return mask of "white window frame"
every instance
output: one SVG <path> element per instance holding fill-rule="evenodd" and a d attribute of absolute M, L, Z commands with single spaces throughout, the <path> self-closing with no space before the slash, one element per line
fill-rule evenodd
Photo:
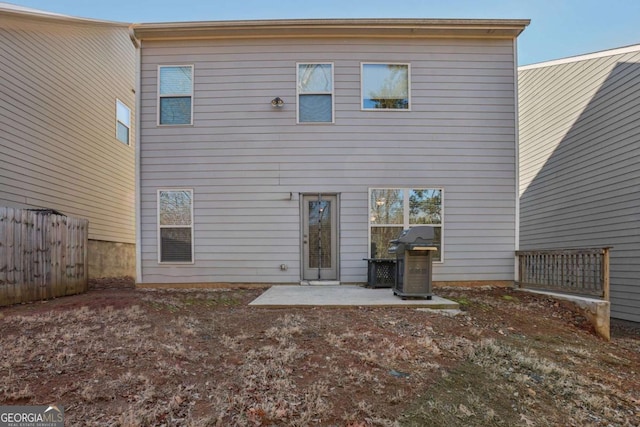
<path fill-rule="evenodd" d="M 335 80 L 334 73 L 335 67 L 333 62 L 296 62 L 296 123 L 306 125 L 320 125 L 335 124 Z M 300 93 L 299 88 L 299 65 L 331 65 L 331 92 L 310 92 Z M 300 122 L 300 95 L 331 95 L 332 112 L 331 113 L 331 121 L 323 122 Z"/>
<path fill-rule="evenodd" d="M 194 106 L 194 80 L 195 82 L 194 68 L 194 64 L 182 64 L 172 65 L 167 64 L 163 65 L 158 65 L 157 72 L 157 126 L 162 127 L 191 126 L 193 125 Z M 191 105 L 190 112 L 191 114 L 189 123 L 173 124 L 160 124 L 161 110 L 161 98 L 182 97 L 187 96 L 183 94 L 160 94 L 161 81 L 160 78 L 162 68 L 170 68 L 172 67 L 187 67 L 191 68 L 191 94 L 189 95 L 191 99 Z"/>
<path fill-rule="evenodd" d="M 191 188 L 162 188 L 157 190 L 157 256 L 158 264 L 191 265 L 195 263 L 195 251 L 194 218 L 194 190 Z M 160 218 L 160 192 L 177 192 L 179 191 L 189 192 L 191 195 L 191 207 L 190 211 L 191 215 L 190 221 L 190 225 L 161 225 Z M 191 261 L 161 261 L 161 228 L 191 228 Z"/>
<path fill-rule="evenodd" d="M 361 111 L 398 111 L 407 112 L 411 111 L 412 107 L 411 90 L 411 64 L 403 62 L 360 62 L 360 105 Z M 398 108 L 364 108 L 364 81 L 363 74 L 365 65 L 398 65 L 407 66 L 407 80 L 408 102 L 408 108 L 404 109 Z"/>
<path fill-rule="evenodd" d="M 434 228 L 440 228 L 440 260 L 433 260 L 433 264 L 444 264 L 445 258 L 445 201 L 445 192 L 444 187 L 432 186 L 414 186 L 410 187 L 372 187 L 368 189 L 368 209 L 367 213 L 368 231 L 368 243 L 367 256 L 371 258 L 371 231 L 373 227 L 385 227 L 393 226 L 403 230 L 417 225 L 424 226 L 430 226 Z M 439 190 L 441 195 L 441 220 L 440 224 L 410 224 L 409 202 L 410 190 L 414 189 L 431 190 Z M 372 224 L 370 216 L 372 211 L 371 196 L 373 190 L 401 190 L 403 193 L 403 224 Z"/>
<path fill-rule="evenodd" d="M 116 139 L 126 145 L 131 146 L 131 110 L 124 102 L 117 98 L 116 99 L 116 108 L 115 112 L 116 118 L 116 126 L 115 133 Z M 129 125 L 128 125 L 121 121 L 118 115 L 118 106 L 120 105 L 128 111 L 129 120 Z M 118 131 L 118 124 L 120 123 L 128 129 L 127 142 L 123 141 L 119 138 Z"/>

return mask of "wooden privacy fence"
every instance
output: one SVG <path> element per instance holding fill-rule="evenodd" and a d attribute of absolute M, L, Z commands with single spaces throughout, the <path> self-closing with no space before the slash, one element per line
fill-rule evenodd
<path fill-rule="evenodd" d="M 546 290 L 599 298 L 609 301 L 609 247 L 601 248 L 554 250 L 516 251 L 519 264 L 519 276 L 518 285 L 525 288 Z"/>
<path fill-rule="evenodd" d="M 86 291 L 88 286 L 88 267 L 87 260 L 88 238 L 88 221 L 84 219 L 69 217 L 52 213 L 44 210 L 31 210 L 0 207 L 0 306 L 30 301 L 42 300 Z"/>

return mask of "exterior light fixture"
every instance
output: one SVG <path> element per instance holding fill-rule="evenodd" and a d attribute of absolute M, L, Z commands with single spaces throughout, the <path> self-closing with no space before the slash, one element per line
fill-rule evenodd
<path fill-rule="evenodd" d="M 273 107 L 280 108 L 284 106 L 284 100 L 279 97 L 275 97 L 271 102 L 271 104 Z"/>

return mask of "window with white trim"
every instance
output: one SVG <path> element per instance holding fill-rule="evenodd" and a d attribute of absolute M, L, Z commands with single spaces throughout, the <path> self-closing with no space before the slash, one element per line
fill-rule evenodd
<path fill-rule="evenodd" d="M 363 110 L 410 110 L 410 64 L 376 63 L 361 63 L 361 92 L 362 102 L 361 106 Z"/>
<path fill-rule="evenodd" d="M 436 188 L 386 188 L 382 189 L 370 189 L 369 208 L 370 258 L 389 258 L 389 241 L 398 237 L 403 230 L 419 224 L 434 227 L 435 245 L 438 249 L 434 256 L 434 261 L 442 261 L 443 190 Z"/>
<path fill-rule="evenodd" d="M 193 263 L 193 190 L 187 189 L 168 189 L 166 190 L 158 190 L 158 248 L 159 254 L 158 258 L 160 263 Z"/>
<path fill-rule="evenodd" d="M 188 125 L 192 124 L 193 88 L 193 65 L 181 65 L 179 66 L 159 66 L 158 75 L 158 125 Z"/>
<path fill-rule="evenodd" d="M 297 66 L 297 111 L 298 123 L 334 123 L 333 68 L 333 64 L 329 63 L 299 63 Z"/>
<path fill-rule="evenodd" d="M 125 144 L 130 145 L 130 134 L 131 112 L 129 108 L 122 102 L 116 98 L 116 136 L 118 140 Z"/>

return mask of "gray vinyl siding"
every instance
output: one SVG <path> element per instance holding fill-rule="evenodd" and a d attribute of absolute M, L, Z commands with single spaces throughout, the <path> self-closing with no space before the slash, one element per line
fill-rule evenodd
<path fill-rule="evenodd" d="M 520 243 L 522 249 L 612 246 L 611 257 L 611 297 L 613 317 L 640 322 L 640 46 L 625 53 L 598 56 L 559 64 L 522 69 L 519 73 L 520 125 Z"/>
<path fill-rule="evenodd" d="M 368 188 L 444 188 L 444 262 L 435 266 L 435 281 L 513 280 L 514 270 L 516 190 L 515 152 L 514 60 L 512 40 L 263 39 L 259 40 L 172 41 L 143 43 L 141 70 L 141 117 L 140 174 L 142 282 L 296 282 L 300 280 L 300 193 L 338 193 L 339 199 L 340 280 L 345 283 L 366 281 L 366 259 L 368 250 Z M 195 264 L 191 265 L 159 265 L 157 249 L 157 190 L 161 188 L 194 189 Z M 361 111 L 360 90 L 360 62 L 411 63 L 411 111 Z M 296 124 L 296 63 L 321 62 L 334 63 L 335 124 Z M 157 65 L 183 65 L 194 65 L 194 126 L 157 127 Z M 278 95 L 286 102 L 282 109 L 274 109 L 269 102 Z M 280 271 L 280 264 L 288 264 L 288 271 Z"/>
<path fill-rule="evenodd" d="M 135 69 L 136 54 L 126 25 L 80 22 L 66 19 L 21 17 L 13 14 L 3 15 L 0 10 L 0 172 L 0 205 L 25 208 L 53 208 L 68 215 L 89 219 L 89 239 L 135 243 L 135 176 L 134 171 L 135 143 Z M 131 109 L 130 146 L 125 145 L 116 138 L 116 97 Z"/>

